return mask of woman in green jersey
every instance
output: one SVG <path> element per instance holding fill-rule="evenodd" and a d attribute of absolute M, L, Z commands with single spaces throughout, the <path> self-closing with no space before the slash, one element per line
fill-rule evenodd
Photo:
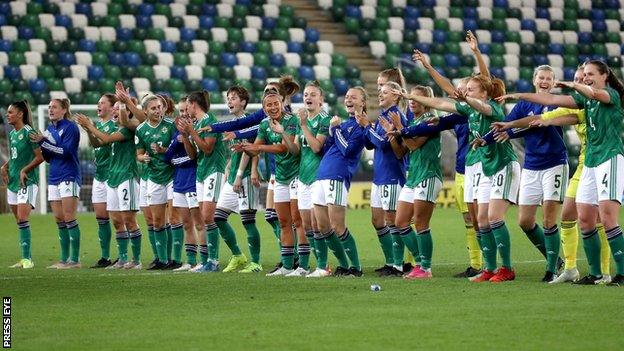
<path fill-rule="evenodd" d="M 117 124 L 117 128 L 112 134 L 99 129 L 88 117 L 81 115 L 76 116 L 77 121 L 87 132 L 94 148 L 110 145 L 110 161 L 107 182 L 107 205 L 106 210 L 110 213 L 116 232 L 116 238 L 119 256 L 117 262 L 106 269 L 141 269 L 141 232 L 135 217 L 139 207 L 139 194 L 138 171 L 135 155 L 134 132 L 119 124 L 119 116 L 128 113 L 123 103 L 116 101 L 111 112 L 113 120 Z M 128 257 L 128 246 L 130 242 L 132 253 L 132 261 Z"/>
<path fill-rule="evenodd" d="M 90 268 L 104 268 L 114 264 L 110 259 L 110 244 L 112 235 L 109 220 L 109 215 L 106 209 L 107 188 L 106 183 L 108 177 L 110 165 L 111 151 L 110 145 L 95 146 L 100 144 L 96 138 L 92 134 L 87 133 L 90 144 L 94 149 L 94 154 L 96 170 L 92 185 L 92 203 L 98 225 L 98 235 L 101 252 L 101 258 Z M 98 103 L 97 114 L 100 120 L 95 122 L 96 128 L 105 133 L 110 134 L 117 130 L 116 124 L 112 118 L 112 114 L 113 106 L 117 100 L 115 94 L 103 94 Z"/>
<path fill-rule="evenodd" d="M 263 98 L 263 108 L 268 117 L 260 123 L 257 138 L 253 144 L 243 144 L 234 150 L 239 152 L 243 151 L 252 157 L 264 152 L 275 154 L 276 168 L 276 183 L 274 191 L 274 201 L 281 228 L 281 253 L 282 267 L 267 275 L 273 276 L 286 275 L 294 271 L 293 267 L 294 261 L 294 249 L 295 243 L 293 231 L 293 224 L 297 227 L 301 227 L 301 222 L 293 219 L 299 218 L 298 208 L 295 200 L 291 200 L 290 191 L 291 182 L 296 178 L 299 168 L 299 157 L 288 152 L 287 142 L 283 139 L 289 138 L 288 142 L 293 143 L 297 132 L 298 120 L 295 116 L 286 113 L 283 109 L 282 97 L 278 94 L 270 93 Z M 308 244 L 304 233 L 299 239 L 299 244 Z"/>
<path fill-rule="evenodd" d="M 582 234 L 583 244 L 591 272 L 577 283 L 591 285 L 602 279 L 600 264 L 600 241 L 596 226 L 599 217 L 604 225 L 616 268 L 616 274 L 610 282 L 615 285 L 624 285 L 624 239 L 618 220 L 624 188 L 624 145 L 621 138 L 623 113 L 624 86 L 607 65 L 599 60 L 592 60 L 585 63 L 584 70 L 584 85 L 573 82 L 558 82 L 558 86 L 574 90 L 573 95 L 533 94 L 515 94 L 501 97 L 501 101 L 507 98 L 518 98 L 542 104 L 571 108 L 581 108 L 585 109 L 587 140 L 587 146 L 585 154 L 584 165 L 578 187 L 576 198 L 579 226 Z"/>
<path fill-rule="evenodd" d="M 310 271 L 309 263 L 310 249 L 316 250 L 314 236 L 319 236 L 320 232 L 312 211 L 312 185 L 316 179 L 316 175 L 322 156 L 323 146 L 329 130 L 329 122 L 331 118 L 322 108 L 323 104 L 323 92 L 318 81 L 312 81 L 305 86 L 303 96 L 305 107 L 298 111 L 298 121 L 299 125 L 297 135 L 292 144 L 289 138 L 284 139 L 291 154 L 300 155 L 299 171 L 297 181 L 297 203 L 307 243 L 300 242 L 297 248 L 299 256 L 299 267 L 287 276 L 306 276 Z M 319 268 L 328 270 L 327 261 L 318 263 Z"/>
<path fill-rule="evenodd" d="M 41 150 L 38 144 L 30 140 L 29 134 L 34 133 L 32 125 L 32 116 L 28 102 L 25 100 L 12 103 L 7 110 L 7 119 L 14 129 L 10 133 L 9 138 L 10 142 L 9 159 L 1 168 L 0 172 L 4 181 L 7 185 L 7 199 L 18 226 L 19 238 L 19 244 L 21 249 L 22 259 L 10 268 L 20 268 L 29 269 L 34 267 L 31 252 L 31 234 L 29 222 L 30 211 L 35 208 L 39 177 L 38 167 L 44 160 Z"/>

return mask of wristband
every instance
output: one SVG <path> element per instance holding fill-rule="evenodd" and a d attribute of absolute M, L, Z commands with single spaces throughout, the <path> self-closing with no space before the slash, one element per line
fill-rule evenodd
<path fill-rule="evenodd" d="M 244 172 L 243 170 L 237 170 L 236 176 L 239 177 L 243 177 L 241 176 L 245 173 Z"/>

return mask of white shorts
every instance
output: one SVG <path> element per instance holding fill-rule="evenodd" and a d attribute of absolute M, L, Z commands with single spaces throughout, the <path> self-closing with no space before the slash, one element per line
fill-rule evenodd
<path fill-rule="evenodd" d="M 148 181 L 143 179 L 140 179 L 140 189 L 139 204 L 140 208 L 144 208 L 149 206 L 148 203 L 147 198 L 148 200 L 147 191 L 147 185 Z"/>
<path fill-rule="evenodd" d="M 313 206 L 312 201 L 312 192 L 313 184 L 305 184 L 298 180 L 297 181 L 297 194 L 298 206 L 299 210 L 311 210 Z"/>
<path fill-rule="evenodd" d="M 267 190 L 274 190 L 276 182 L 275 179 L 275 174 L 271 174 L 267 186 Z"/>
<path fill-rule="evenodd" d="M 38 191 L 38 185 L 32 184 L 20 189 L 16 192 L 7 189 L 7 201 L 9 205 L 30 204 L 33 209 L 35 208 Z"/>
<path fill-rule="evenodd" d="M 171 183 L 167 184 L 167 199 L 168 201 L 172 201 L 174 197 L 173 192 L 174 194 L 173 187 L 173 182 L 169 182 Z"/>
<path fill-rule="evenodd" d="M 465 167 L 464 193 L 464 202 L 468 203 L 472 203 L 477 197 L 478 193 L 478 189 L 481 178 L 483 178 L 482 170 L 482 166 L 481 161 L 473 165 Z"/>
<path fill-rule="evenodd" d="M 489 178 L 491 186 L 490 195 L 490 200 L 499 199 L 506 200 L 512 203 L 517 203 L 520 180 L 520 167 L 518 162 L 512 161 Z"/>
<path fill-rule="evenodd" d="M 399 199 L 399 195 L 401 191 L 401 185 L 397 184 L 392 184 L 380 185 L 372 184 L 371 189 L 371 195 L 370 206 L 374 208 L 381 208 L 385 211 L 396 211 L 397 203 Z"/>
<path fill-rule="evenodd" d="M 80 191 L 80 186 L 76 182 L 70 181 L 63 181 L 57 185 L 48 185 L 48 201 L 59 201 L 63 198 L 70 197 L 79 197 Z"/>
<path fill-rule="evenodd" d="M 419 183 L 414 187 L 414 194 L 413 201 L 419 200 L 420 201 L 424 201 L 432 203 L 436 203 L 437 198 L 442 186 L 441 180 L 436 177 L 432 177 L 427 179 L 426 179 Z"/>
<path fill-rule="evenodd" d="M 288 185 L 275 182 L 274 193 L 274 202 L 277 203 L 290 202 L 290 200 L 297 200 L 297 184 L 298 180 L 296 178 L 291 181 Z"/>
<path fill-rule="evenodd" d="M 198 200 L 198 202 L 203 202 L 203 192 L 204 182 L 202 182 L 196 181 L 196 192 Z"/>
<path fill-rule="evenodd" d="M 584 166 L 578 187 L 576 198 L 576 202 L 579 203 L 598 205 L 599 201 L 617 201 L 621 203 L 624 192 L 624 156 L 618 154 L 607 161 L 595 167 L 590 167 Z"/>
<path fill-rule="evenodd" d="M 348 190 L 343 181 L 326 179 L 315 181 L 313 185 L 312 198 L 314 204 L 317 205 L 326 206 L 330 204 L 338 206 L 346 207 L 347 205 Z"/>
<path fill-rule="evenodd" d="M 165 185 L 155 183 L 148 179 L 147 184 L 147 201 L 149 206 L 167 204 L 169 197 L 169 189 L 173 186 L 171 182 Z"/>
<path fill-rule="evenodd" d="M 106 203 L 107 199 L 107 186 L 106 182 L 102 182 L 95 179 L 93 179 L 92 188 L 92 203 Z"/>
<path fill-rule="evenodd" d="M 130 179 L 121 183 L 118 187 L 114 188 L 107 186 L 107 211 L 138 211 L 139 207 L 138 208 L 140 193 L 140 189 L 138 181 L 135 179 Z"/>
<path fill-rule="evenodd" d="M 567 164 L 560 165 L 544 170 L 533 170 L 523 169 L 521 174 L 519 200 L 519 205 L 539 205 L 544 201 L 552 201 L 563 202 L 568 181 L 569 168 Z"/>
<path fill-rule="evenodd" d="M 401 189 L 398 200 L 402 202 L 413 204 L 414 196 L 414 188 L 408 187 L 409 186 L 405 186 L 401 188 Z"/>
<path fill-rule="evenodd" d="M 242 189 L 241 194 L 234 192 L 232 185 L 227 182 L 224 183 L 221 194 L 217 203 L 217 207 L 232 212 L 240 213 L 242 211 L 257 210 L 259 206 L 259 191 L 257 187 L 253 186 L 250 176 L 242 179 L 242 183 L 241 185 Z"/>
<path fill-rule="evenodd" d="M 187 192 L 185 193 L 173 192 L 173 207 L 187 208 L 190 209 L 199 207 L 198 197 L 196 192 Z"/>
<path fill-rule="evenodd" d="M 224 173 L 216 172 L 209 175 L 203 182 L 203 202 L 212 202 L 217 203 L 219 199 L 223 186 L 225 182 L 225 177 Z"/>

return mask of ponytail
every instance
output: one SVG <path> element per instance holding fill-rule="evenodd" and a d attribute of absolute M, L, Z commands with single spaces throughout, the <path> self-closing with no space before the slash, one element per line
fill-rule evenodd
<path fill-rule="evenodd" d="M 13 106 L 13 107 L 18 109 L 22 114 L 22 121 L 24 125 L 28 125 L 32 127 L 33 127 L 32 122 L 32 113 L 29 104 L 27 100 L 23 100 L 15 102 L 14 102 L 9 106 Z"/>
<path fill-rule="evenodd" d="M 210 95 L 208 91 L 204 90 L 200 91 L 195 91 L 188 95 L 187 100 L 188 103 L 196 103 L 204 113 L 207 113 L 210 109 Z"/>

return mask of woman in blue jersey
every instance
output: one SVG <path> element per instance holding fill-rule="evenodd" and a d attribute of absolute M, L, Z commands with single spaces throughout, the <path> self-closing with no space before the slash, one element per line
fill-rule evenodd
<path fill-rule="evenodd" d="M 621 138 L 623 113 L 622 102 L 624 95 L 624 86 L 607 65 L 599 60 L 591 60 L 584 64 L 584 84 L 569 82 L 559 82 L 559 86 L 574 90 L 573 95 L 531 94 L 513 94 L 501 97 L 501 101 L 507 98 L 517 98 L 541 104 L 572 108 L 585 108 L 587 131 L 587 149 L 576 198 L 579 223 L 584 247 L 590 268 L 590 274 L 579 280 L 579 284 L 594 284 L 602 278 L 600 266 L 600 241 L 596 228 L 598 216 L 603 223 L 616 266 L 616 274 L 610 282 L 615 285 L 624 285 L 624 239 L 618 219 L 624 187 L 624 145 Z"/>
<path fill-rule="evenodd" d="M 76 219 L 76 215 L 80 192 L 81 179 L 78 156 L 78 149 L 80 138 L 80 132 L 78 126 L 71 120 L 70 103 L 69 99 L 52 99 L 49 104 L 48 111 L 50 123 L 44 134 L 36 133 L 30 135 L 32 141 L 38 142 L 41 147 L 44 159 L 49 163 L 48 189 L 48 200 L 58 225 L 61 253 L 59 262 L 50 266 L 49 268 L 62 269 L 81 268 L 79 252 L 80 248 L 80 230 Z"/>
<path fill-rule="evenodd" d="M 29 222 L 30 211 L 35 208 L 39 178 L 38 165 L 44 161 L 39 145 L 30 140 L 29 135 L 34 132 L 32 125 L 32 116 L 28 101 L 22 100 L 11 104 L 7 111 L 7 122 L 15 128 L 9 134 L 10 151 L 9 158 L 0 170 L 3 180 L 7 185 L 7 201 L 16 220 L 19 234 L 19 244 L 22 256 L 21 260 L 9 268 L 18 268 L 29 269 L 34 267 L 31 250 L 31 232 Z"/>
<path fill-rule="evenodd" d="M 519 101 L 507 116 L 504 122 L 497 122 L 493 124 L 493 129 L 498 132 L 509 128 L 509 132 L 502 132 L 498 138 L 507 139 L 508 134 L 525 138 L 525 159 L 520 182 L 519 205 L 519 225 L 533 244 L 547 260 L 546 271 L 542 281 L 547 282 L 553 281 L 557 276 L 558 264 L 563 262 L 559 257 L 560 240 L 559 229 L 557 225 L 561 205 L 567 188 L 568 176 L 567 152 L 563 138 L 563 131 L 561 127 L 533 128 L 525 131 L 513 130 L 515 121 L 522 119 L 526 116 L 539 115 L 555 108 L 525 101 Z M 549 66 L 545 65 L 536 68 L 533 75 L 533 83 L 537 94 L 549 93 L 554 86 L 555 76 L 553 69 Z M 536 224 L 536 210 L 541 204 L 543 212 L 543 229 Z M 488 142 L 494 142 L 494 133 L 489 133 L 483 138 Z"/>
<path fill-rule="evenodd" d="M 263 108 L 268 118 L 261 122 L 256 140 L 253 144 L 242 144 L 233 149 L 238 152 L 244 151 L 251 157 L 256 156 L 261 152 L 274 153 L 276 160 L 276 184 L 274 192 L 274 201 L 281 228 L 281 253 L 282 267 L 266 275 L 269 276 L 277 276 L 291 274 L 294 270 L 294 257 L 295 237 L 293 231 L 293 227 L 297 228 L 300 243 L 306 244 L 307 240 L 301 228 L 301 223 L 296 200 L 291 197 L 291 183 L 296 179 L 299 163 L 299 157 L 289 153 L 286 143 L 293 143 L 297 131 L 298 121 L 296 117 L 285 112 L 283 108 L 281 95 L 270 93 L 263 97 Z"/>
<path fill-rule="evenodd" d="M 366 103 L 367 95 L 365 89 L 361 87 L 354 87 L 347 91 L 344 102 L 349 118 L 343 122 L 339 117 L 335 116 L 330 120 L 330 132 L 325 142 L 324 155 L 319 165 L 312 192 L 312 197 L 316 221 L 319 227 L 319 235 L 315 238 L 319 262 L 327 261 L 327 248 L 331 249 L 338 260 L 338 266 L 334 272 L 334 276 L 362 276 L 362 270 L 360 264 L 355 240 L 348 229 L 345 220 L 348 190 L 350 186 L 351 179 L 358 167 L 361 153 L 364 147 L 365 139 L 364 134 L 365 128 L 369 123 L 366 116 Z M 331 274 L 325 269 L 318 267 L 315 271 L 306 276 L 311 278 L 325 277 Z M 318 241 L 325 241 L 326 245 L 319 244 Z"/>
<path fill-rule="evenodd" d="M 396 241 L 402 241 L 414 256 L 420 258 L 419 264 L 403 277 L 407 279 L 427 279 L 432 277 L 431 264 L 433 248 L 430 223 L 438 193 L 442 186 L 442 176 L 440 166 L 440 155 L 441 151 L 440 134 L 436 133 L 427 137 L 411 138 L 404 138 L 397 152 L 397 156 L 406 154 L 409 150 L 410 166 L 406 183 L 400 194 L 396 223 L 401 237 L 395 237 Z M 426 121 L 432 117 L 430 109 L 412 100 L 409 106 L 415 117 L 410 124 L 414 125 Z M 394 131 L 402 131 L 407 125 L 398 113 L 391 113 L 392 122 L 382 122 L 389 135 Z M 412 95 L 430 97 L 434 96 L 431 89 L 423 86 L 417 86 L 411 90 Z M 402 272 L 396 266 L 388 275 L 398 275 Z M 412 229 L 410 223 L 413 215 L 416 234 Z M 390 141 L 397 144 L 397 141 Z"/>
<path fill-rule="evenodd" d="M 508 143 L 493 145 L 483 151 L 481 156 L 483 176 L 475 174 L 477 190 L 479 235 L 480 244 L 486 261 L 486 269 L 480 274 L 470 279 L 475 282 L 500 282 L 516 279 L 511 263 L 510 244 L 509 232 L 504 221 L 504 216 L 510 204 L 516 202 L 519 183 L 519 166 L 510 144 Z M 468 116 L 471 134 L 473 139 L 485 134 L 489 130 L 491 122 L 500 121 L 504 118 L 502 107 L 491 100 L 504 94 L 504 83 L 499 80 L 478 75 L 471 78 L 467 85 L 466 91 L 457 91 L 455 97 L 461 102 L 453 103 L 443 99 L 417 96 L 408 97 L 428 107 L 449 112 L 460 113 Z M 500 253 L 502 258 L 502 265 L 497 271 L 496 256 L 497 249 Z"/>
<path fill-rule="evenodd" d="M 367 127 L 365 131 L 365 147 L 370 150 L 374 150 L 374 167 L 371 194 L 371 208 L 372 224 L 376 231 L 385 260 L 385 265 L 377 271 L 381 275 L 386 275 L 393 272 L 394 257 L 393 250 L 393 241 L 390 232 L 395 232 L 395 216 L 400 192 L 405 183 L 406 162 L 405 153 L 398 143 L 390 141 L 383 126 L 385 122 L 391 124 L 391 115 L 398 115 L 403 125 L 407 125 L 407 121 L 402 112 L 403 107 L 402 96 L 393 92 L 401 89 L 400 85 L 394 82 L 388 82 L 382 86 L 379 92 L 379 105 L 381 113 L 377 120 Z"/>

